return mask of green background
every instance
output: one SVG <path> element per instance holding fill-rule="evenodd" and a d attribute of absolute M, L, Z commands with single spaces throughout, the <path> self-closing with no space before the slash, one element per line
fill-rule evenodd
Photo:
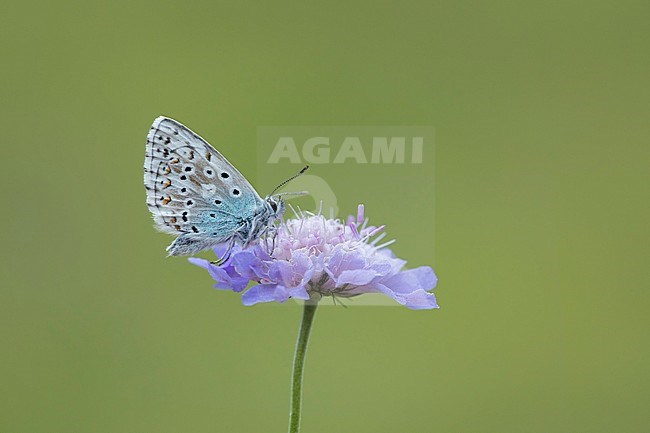
<path fill-rule="evenodd" d="M 259 125 L 433 125 L 436 129 L 435 157 L 425 178 L 389 177 L 379 169 L 361 175 L 351 166 L 337 192 L 340 208 L 351 211 L 362 200 L 374 222 L 388 224 L 390 235 L 398 239 L 394 251 L 414 265 L 432 265 L 441 279 L 436 292 L 441 310 L 415 312 L 400 308 L 322 308 L 317 315 L 306 369 L 303 432 L 645 432 L 649 426 L 648 271 L 648 181 L 650 4 L 646 1 L 481 2 L 249 2 L 40 1 L 3 3 L 0 31 L 0 120 L 2 127 L 2 284 L 0 304 L 0 431 L 4 433 L 271 432 L 287 430 L 290 361 L 301 310 L 295 307 L 242 307 L 238 295 L 212 290 L 210 277 L 181 258 L 164 258 L 169 238 L 153 230 L 142 187 L 143 140 L 154 117 L 163 113 L 185 122 L 220 148 L 263 193 L 269 186 L 256 183 L 255 133 Z M 423 182 L 434 187 L 436 201 L 422 199 Z"/>

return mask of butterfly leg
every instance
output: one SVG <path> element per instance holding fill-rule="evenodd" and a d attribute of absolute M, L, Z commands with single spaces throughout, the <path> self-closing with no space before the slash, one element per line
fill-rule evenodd
<path fill-rule="evenodd" d="M 244 241 L 242 248 L 242 249 L 246 249 L 250 244 L 253 240 L 257 238 L 256 232 L 255 234 L 257 224 L 257 220 L 253 219 L 251 223 L 251 227 L 248 231 L 247 237 Z"/>
<path fill-rule="evenodd" d="M 269 256 L 273 256 L 272 255 L 275 249 L 275 245 L 277 234 L 277 228 L 273 226 L 268 226 L 265 231 L 265 237 L 264 242 L 265 240 L 266 251 Z M 270 235 L 271 237 L 271 242 L 269 246 L 268 238 L 266 238 Z"/>
<path fill-rule="evenodd" d="M 272 238 L 272 244 L 271 251 L 269 254 L 271 257 L 275 249 L 276 240 L 278 233 L 278 232 L 277 228 L 274 228 Z"/>
<path fill-rule="evenodd" d="M 265 249 L 266 253 L 270 255 L 269 247 L 268 236 L 270 230 L 270 226 L 266 226 L 260 235 L 260 241 L 263 242 Z"/>
<path fill-rule="evenodd" d="M 236 237 L 233 235 L 228 242 L 227 248 L 226 249 L 222 257 L 219 258 L 215 261 L 211 261 L 210 263 L 217 266 L 220 266 L 227 261 L 230 257 L 231 252 L 234 246 L 235 241 Z"/>

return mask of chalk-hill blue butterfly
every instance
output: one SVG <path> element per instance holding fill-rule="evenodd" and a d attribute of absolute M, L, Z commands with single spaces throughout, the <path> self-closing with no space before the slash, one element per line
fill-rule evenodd
<path fill-rule="evenodd" d="M 284 211 L 283 194 L 273 195 L 281 186 L 304 172 L 309 167 L 304 167 L 299 173 L 282 183 L 263 199 L 241 173 L 220 153 L 197 134 L 175 120 L 162 116 L 155 119 L 147 137 L 144 167 L 144 182 L 147 195 L 147 205 L 153 216 L 155 226 L 159 231 L 178 236 L 167 249 L 170 256 L 191 255 L 222 243 L 227 243 L 227 249 L 220 261 L 226 260 L 235 242 L 241 243 L 244 248 L 261 237 L 275 234 L 274 222 L 280 219 Z"/>

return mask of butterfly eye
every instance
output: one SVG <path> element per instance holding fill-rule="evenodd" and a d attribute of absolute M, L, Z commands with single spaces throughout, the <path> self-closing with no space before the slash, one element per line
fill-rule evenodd
<path fill-rule="evenodd" d="M 271 201 L 269 202 L 271 207 L 274 212 L 278 211 L 277 210 L 277 204 L 275 202 Z"/>

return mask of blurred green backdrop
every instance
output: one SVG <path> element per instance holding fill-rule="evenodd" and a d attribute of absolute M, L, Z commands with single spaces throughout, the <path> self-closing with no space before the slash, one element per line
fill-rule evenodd
<path fill-rule="evenodd" d="M 414 265 L 431 264 L 440 277 L 437 312 L 414 312 L 399 308 L 323 308 L 317 315 L 306 369 L 303 432 L 645 432 L 649 426 L 648 273 L 648 181 L 650 4 L 646 1 L 480 2 L 149 2 L 137 0 L 106 2 L 66 1 L 4 2 L 2 7 L 0 93 L 3 154 L 2 246 L 0 431 L 5 433 L 74 432 L 281 432 L 287 429 L 290 362 L 300 314 L 298 307 L 242 307 L 238 295 L 212 290 L 208 276 L 182 259 L 165 259 L 164 248 L 171 239 L 155 232 L 144 202 L 142 168 L 145 135 L 154 117 L 163 113 L 185 122 L 222 150 L 258 188 L 254 151 L 258 125 L 432 125 L 437 129 L 435 162 L 424 177 L 393 179 L 376 169 L 365 193 L 354 170 L 344 174 L 352 185 L 336 192 L 344 212 L 363 200 L 374 222 L 388 224 L 396 252 Z M 421 199 L 422 182 L 435 184 L 435 203 Z"/>

